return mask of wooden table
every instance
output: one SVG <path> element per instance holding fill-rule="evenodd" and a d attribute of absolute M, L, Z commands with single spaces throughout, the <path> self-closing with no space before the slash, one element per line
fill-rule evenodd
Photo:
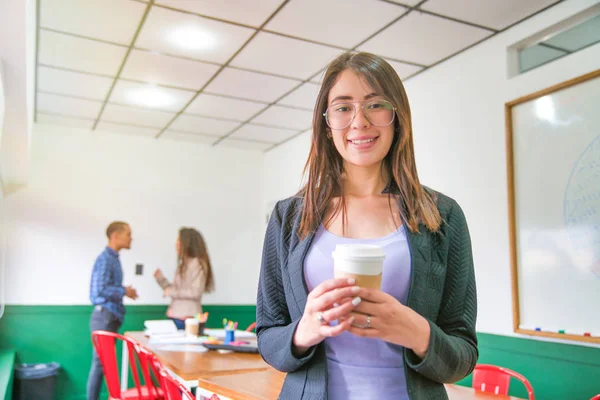
<path fill-rule="evenodd" d="M 216 376 L 199 379 L 197 391 L 202 395 L 208 397 L 213 393 L 218 395 L 221 400 L 276 400 L 280 392 L 286 374 L 280 372 L 270 368 L 270 369 L 227 376 Z M 519 400 L 514 397 L 490 394 L 477 391 L 472 388 L 449 384 L 445 385 L 450 400 Z"/>
<path fill-rule="evenodd" d="M 264 362 L 259 354 L 241 353 L 234 353 L 222 354 L 212 349 L 204 353 L 190 352 L 162 351 L 158 349 L 164 344 L 148 344 L 148 338 L 141 332 L 126 332 L 125 335 L 132 338 L 155 353 L 163 364 L 188 387 L 197 387 L 197 395 L 200 400 L 204 396 L 210 397 L 213 393 L 219 395 L 222 400 L 276 400 L 280 392 L 286 374 L 277 371 Z M 454 385 L 445 385 L 450 400 L 520 400 L 514 397 L 494 395 L 477 391 L 471 388 Z M 123 354 L 122 383 L 127 384 L 128 359 L 125 345 Z"/>
<path fill-rule="evenodd" d="M 126 332 L 125 335 L 132 338 L 145 347 L 155 353 L 164 366 L 176 375 L 182 383 L 189 387 L 195 387 L 198 383 L 198 379 L 209 377 L 234 374 L 257 371 L 262 371 L 272 368 L 264 362 L 259 354 L 245 353 L 232 353 L 222 354 L 215 350 L 211 350 L 202 353 L 194 352 L 161 351 L 159 348 L 165 344 L 148 344 L 148 338 L 141 332 Z M 122 367 L 122 372 L 127 373 L 126 363 Z M 124 354 L 123 361 L 125 363 L 128 358 Z M 124 379 L 124 383 L 127 384 L 127 379 Z M 125 352 L 126 345 L 122 348 Z"/>
<path fill-rule="evenodd" d="M 209 398 L 213 393 L 218 395 L 221 400 L 264 400 L 277 399 L 281 390 L 286 374 L 278 371 L 270 367 L 269 369 L 261 371 L 244 373 L 228 376 L 218 376 L 206 378 L 202 378 L 198 380 L 197 395 L 199 399 L 201 395 Z"/>

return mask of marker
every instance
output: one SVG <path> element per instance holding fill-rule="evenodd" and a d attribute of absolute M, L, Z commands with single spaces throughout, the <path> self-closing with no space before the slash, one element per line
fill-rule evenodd
<path fill-rule="evenodd" d="M 558 333 L 561 334 L 565 334 L 565 330 L 559 330 Z"/>
<path fill-rule="evenodd" d="M 590 332 L 586 332 L 582 335 L 586 337 L 591 337 L 591 333 Z"/>
<path fill-rule="evenodd" d="M 536 331 L 540 332 L 541 330 L 541 328 L 537 327 L 536 326 L 535 331 Z"/>

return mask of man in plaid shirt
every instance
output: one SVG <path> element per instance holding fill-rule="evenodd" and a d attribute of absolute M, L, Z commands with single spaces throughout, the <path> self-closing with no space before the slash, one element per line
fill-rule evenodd
<path fill-rule="evenodd" d="M 90 331 L 101 330 L 113 332 L 117 332 L 124 320 L 125 310 L 123 303 L 123 295 L 135 300 L 138 296 L 136 289 L 130 286 L 122 286 L 123 275 L 118 253 L 122 249 L 129 249 L 132 241 L 131 230 L 128 223 L 118 221 L 110 224 L 105 232 L 110 243 L 97 258 L 93 268 L 90 287 L 90 299 L 94 307 L 90 321 Z M 89 374 L 87 386 L 87 400 L 98 400 L 103 376 L 103 369 L 97 354 L 94 349 L 91 369 Z"/>

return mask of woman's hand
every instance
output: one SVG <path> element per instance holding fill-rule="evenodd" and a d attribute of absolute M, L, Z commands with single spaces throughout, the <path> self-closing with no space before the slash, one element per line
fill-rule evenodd
<path fill-rule="evenodd" d="M 163 273 L 162 273 L 161 269 L 156 269 L 153 274 L 156 279 L 163 279 L 164 277 Z"/>
<path fill-rule="evenodd" d="M 376 289 L 360 288 L 359 296 L 363 300 L 355 309 L 351 315 L 355 320 L 349 331 L 358 336 L 376 338 L 411 349 L 418 356 L 423 360 L 429 347 L 430 329 L 428 321 L 413 310 L 403 305 L 391 295 Z"/>
<path fill-rule="evenodd" d="M 172 286 L 167 286 L 163 291 L 163 298 L 171 296 L 172 292 Z"/>
<path fill-rule="evenodd" d="M 355 284 L 354 279 L 331 279 L 321 283 L 309 293 L 303 315 L 297 327 L 293 340 L 294 354 L 300 356 L 307 352 L 309 348 L 321 342 L 327 337 L 336 336 L 349 329 L 354 319 L 352 317 L 341 319 L 349 314 L 362 300 L 355 295 L 361 290 Z M 339 324 L 331 327 L 329 323 L 335 320 L 340 320 Z"/>

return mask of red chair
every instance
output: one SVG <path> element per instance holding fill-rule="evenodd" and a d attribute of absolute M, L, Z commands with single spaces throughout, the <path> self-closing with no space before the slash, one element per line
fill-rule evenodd
<path fill-rule="evenodd" d="M 256 326 L 256 322 L 254 322 L 246 328 L 247 333 L 248 332 L 251 332 Z"/>
<path fill-rule="evenodd" d="M 483 392 L 492 393 L 499 395 L 507 395 L 508 393 L 510 382 L 510 378 L 513 377 L 521 381 L 527 389 L 529 400 L 535 400 L 534 392 L 532 387 L 528 380 L 525 377 L 518 373 L 509 369 L 497 366 L 484 364 L 477 364 L 474 370 L 472 387 Z"/>
<path fill-rule="evenodd" d="M 163 400 L 163 391 L 159 388 L 155 387 L 150 376 L 149 368 L 146 357 L 143 354 L 140 358 L 140 346 L 132 339 L 116 333 L 104 331 L 94 331 L 92 334 L 92 341 L 104 370 L 104 375 L 109 393 L 109 400 Z M 119 340 L 125 342 L 127 346 L 129 361 L 129 365 L 134 381 L 135 387 L 122 392 L 120 386 L 119 372 L 117 363 L 116 348 L 116 341 Z M 137 361 L 139 361 L 145 385 L 141 385 Z"/>
<path fill-rule="evenodd" d="M 161 386 L 163 387 L 165 395 L 164 400 L 195 400 L 195 398 L 188 388 L 187 388 L 181 383 L 176 380 L 163 368 L 160 372 L 161 380 Z"/>
<path fill-rule="evenodd" d="M 164 369 L 162 364 L 155 355 L 154 353 L 142 346 L 136 342 L 134 347 L 136 348 L 139 361 L 142 372 L 144 378 L 144 382 L 148 382 L 149 389 L 154 392 L 157 399 L 164 399 L 164 392 L 161 387 L 161 373 Z M 155 387 L 154 385 L 153 376 L 159 384 L 159 387 Z"/>
<path fill-rule="evenodd" d="M 160 380 L 160 385 L 163 390 L 164 395 L 163 400 L 195 400 L 194 395 L 182 384 L 173 378 L 167 371 L 155 355 L 150 351 L 140 346 L 140 352 L 143 358 L 147 361 L 150 368 Z"/>
<path fill-rule="evenodd" d="M 600 400 L 600 394 L 596 395 L 589 400 Z"/>

